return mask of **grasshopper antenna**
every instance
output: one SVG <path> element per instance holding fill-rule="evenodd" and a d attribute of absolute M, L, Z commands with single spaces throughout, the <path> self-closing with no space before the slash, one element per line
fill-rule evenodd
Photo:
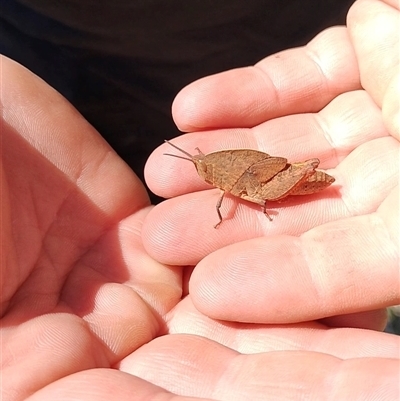
<path fill-rule="evenodd" d="M 167 143 L 181 152 L 189 157 L 189 158 L 184 157 L 182 156 L 166 153 L 163 154 L 166 155 L 191 161 L 193 162 L 193 156 L 189 153 L 178 147 L 169 141 L 167 140 L 163 140 Z"/>

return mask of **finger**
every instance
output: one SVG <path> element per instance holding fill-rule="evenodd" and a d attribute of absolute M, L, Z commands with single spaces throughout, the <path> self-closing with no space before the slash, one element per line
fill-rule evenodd
<path fill-rule="evenodd" d="M 174 101 L 172 109 L 175 122 L 181 131 L 194 131 L 212 128 L 237 127 L 251 127 L 273 118 L 294 113 L 315 112 L 321 109 L 339 94 L 360 88 L 357 64 L 354 52 L 345 27 L 336 27 L 322 32 L 305 47 L 287 50 L 268 57 L 258 63 L 255 67 L 236 69 L 204 78 L 189 85 L 180 92 Z"/>
<path fill-rule="evenodd" d="M 383 137 L 366 143 L 355 150 L 332 172 L 327 171 L 337 179 L 332 186 L 320 193 L 303 197 L 293 197 L 283 204 L 268 203 L 268 212 L 273 215 L 273 222 L 267 221 L 259 206 L 226 195 L 221 210 L 224 220 L 218 229 L 213 228 L 218 220 L 215 208 L 219 197 L 218 190 L 212 190 L 196 192 L 168 200 L 154 208 L 147 217 L 143 229 L 143 240 L 147 251 L 157 260 L 170 264 L 180 265 L 195 264 L 208 254 L 229 244 L 257 237 L 285 234 L 298 235 L 327 221 L 358 215 L 373 213 L 397 185 L 399 177 L 398 162 L 398 142 L 391 137 Z"/>
<path fill-rule="evenodd" d="M 190 334 L 210 339 L 239 352 L 249 354 L 264 352 L 292 350 L 312 351 L 326 353 L 341 358 L 376 357 L 389 358 L 399 354 L 400 346 L 398 337 L 397 337 L 371 330 L 383 330 L 386 319 L 386 311 L 384 310 L 360 313 L 324 319 L 318 322 L 314 321 L 292 324 L 250 324 L 212 319 L 198 311 L 192 302 L 191 295 L 177 305 L 171 312 L 168 319 L 168 333 L 173 334 Z M 352 329 L 351 327 L 366 328 L 370 331 Z M 371 348 L 371 343 L 382 345 Z M 337 341 L 337 336 L 346 341 Z M 264 309 L 262 304 L 257 308 Z M 329 327 L 338 327 L 333 330 Z"/>
<path fill-rule="evenodd" d="M 400 92 L 400 74 L 394 76 L 389 85 L 383 101 L 382 107 L 382 111 L 383 119 L 387 128 L 389 133 L 400 142 L 400 120 L 399 105 L 398 100 Z"/>
<path fill-rule="evenodd" d="M 360 76 L 362 85 L 371 95 L 377 104 L 382 106 L 385 94 L 394 76 L 399 75 L 399 52 L 400 40 L 398 27 L 400 22 L 399 3 L 387 1 L 367 0 L 358 0 L 349 11 L 347 18 L 349 33 L 352 42 L 357 56 L 360 70 Z"/>
<path fill-rule="evenodd" d="M 80 400 L 91 401 L 108 401 L 111 399 L 118 399 L 118 401 L 145 401 L 158 399 L 165 401 L 195 401 L 192 397 L 179 396 L 135 376 L 112 369 L 93 369 L 80 372 L 62 379 L 45 387 L 26 399 L 26 401 L 45 401 L 49 400 L 68 401 Z M 196 401 L 212 401 L 210 398 L 196 398 Z"/>
<path fill-rule="evenodd" d="M 330 316 L 366 311 L 400 303 L 399 274 L 398 207 L 398 189 L 394 189 L 376 213 L 332 222 L 313 229 L 303 234 L 300 238 L 287 236 L 265 237 L 232 245 L 210 255 L 198 264 L 191 277 L 190 291 L 194 304 L 200 311 L 213 318 L 237 321 L 265 323 L 286 323 L 312 320 Z M 255 309 L 254 305 L 264 305 Z"/>
<path fill-rule="evenodd" d="M 364 329 L 373 330 L 383 331 L 387 325 L 388 319 L 388 314 L 387 309 L 383 308 L 382 309 L 372 310 L 368 310 L 364 312 L 360 312 L 341 315 L 334 316 L 319 320 L 320 322 L 329 327 L 343 327 L 360 328 Z"/>
<path fill-rule="evenodd" d="M 55 313 L 38 317 L 16 327 L 10 326 L 7 321 L 2 328 L 2 342 L 7 345 L 3 348 L 8 352 L 3 352 L 2 359 L 2 376 L 4 380 L 2 386 L 2 395 L 8 395 L 7 399 L 25 400 L 29 395 L 49 384 L 75 372 L 100 366 L 107 367 L 109 362 L 104 358 L 101 347 L 95 346 L 96 341 L 88 332 L 84 324 L 77 318 L 67 313 Z"/>
<path fill-rule="evenodd" d="M 122 221 L 119 225 L 105 234 L 76 265 L 65 282 L 61 298 L 62 306 L 67 305 L 72 312 L 83 319 L 87 327 L 101 342 L 103 353 L 112 364 L 156 336 L 165 334 L 164 317 L 181 299 L 182 291 L 182 269 L 164 265 L 151 259 L 144 250 L 141 239 L 141 224 L 148 211 L 144 209 Z M 114 330 L 109 327 L 119 328 Z"/>
<path fill-rule="evenodd" d="M 261 399 L 265 400 L 296 399 L 333 399 L 348 400 L 363 399 L 365 395 L 378 398 L 384 393 L 388 399 L 395 399 L 399 396 L 398 379 L 398 360 L 387 358 L 362 358 L 342 360 L 328 354 L 296 351 L 262 353 L 251 355 L 242 355 L 202 337 L 184 336 L 165 336 L 146 345 L 132 355 L 122 364 L 121 369 L 177 394 L 189 396 L 206 397 L 224 400 Z M 173 351 L 174 358 L 168 358 Z M 338 336 L 337 341 L 345 338 Z"/>
<path fill-rule="evenodd" d="M 345 208 L 341 208 L 339 200 L 334 192 L 329 191 L 328 200 L 320 195 L 304 200 L 302 204 L 297 200 L 288 200 L 282 207 L 269 205 L 268 212 L 273 218 L 273 222 L 269 221 L 263 213 L 261 207 L 241 201 L 229 196 L 225 196 L 221 210 L 223 221 L 218 229 L 213 228 L 218 222 L 216 207 L 219 197 L 219 191 L 213 190 L 190 194 L 168 200 L 159 205 L 147 216 L 143 229 L 143 242 L 147 251 L 154 259 L 166 264 L 179 265 L 195 265 L 204 257 L 210 253 L 232 243 L 264 235 L 268 236 L 285 232 L 297 235 L 307 227 L 311 227 L 335 217 L 339 214 L 348 212 Z M 334 213 L 334 217 L 330 213 Z"/>
<path fill-rule="evenodd" d="M 257 149 L 273 156 L 286 157 L 290 163 L 317 157 L 321 160 L 320 168 L 328 168 L 333 167 L 353 150 L 364 142 L 388 135 L 386 128 L 382 120 L 381 111 L 372 101 L 368 94 L 364 91 L 355 91 L 338 97 L 318 113 L 314 114 L 292 115 L 268 121 L 250 130 L 242 129 L 199 132 L 181 136 L 173 140 L 174 144 L 190 153 L 196 154 L 195 148 L 199 147 L 204 154 L 224 149 L 241 148 Z M 180 154 L 168 144 L 164 144 L 154 151 L 148 160 L 145 170 L 146 181 L 153 192 L 167 198 L 195 191 L 210 188 L 198 175 L 191 162 L 163 155 L 165 153 Z"/>
<path fill-rule="evenodd" d="M 400 139 L 400 124 L 398 99 L 400 91 L 400 76 L 398 67 L 399 55 L 399 40 L 398 29 L 400 16 L 398 1 L 382 1 L 364 0 L 355 2 L 348 15 L 349 34 L 352 39 L 360 66 L 362 84 L 375 100 L 377 104 L 382 106 L 383 118 L 389 132 L 398 140 Z"/>

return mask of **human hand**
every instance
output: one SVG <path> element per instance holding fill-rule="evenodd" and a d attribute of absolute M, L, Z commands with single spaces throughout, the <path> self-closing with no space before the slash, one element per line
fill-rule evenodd
<path fill-rule="evenodd" d="M 177 265 L 197 265 L 191 277 L 189 302 L 194 304 L 193 315 L 204 313 L 216 319 L 270 324 L 244 327 L 234 333 L 228 344 L 223 334 L 226 327 L 238 328 L 239 323 L 214 323 L 215 329 L 205 328 L 194 319 L 193 325 L 183 328 L 188 332 L 217 339 L 227 346 L 245 353 L 258 352 L 257 357 L 232 355 L 228 362 L 242 358 L 253 362 L 254 370 L 243 364 L 239 372 L 248 371 L 249 388 L 255 389 L 250 399 L 396 399 L 400 398 L 399 377 L 399 338 L 367 329 L 381 330 L 385 324 L 384 306 L 399 303 L 398 236 L 398 142 L 399 138 L 398 95 L 399 86 L 398 61 L 398 5 L 376 1 L 357 1 L 348 15 L 348 29 L 336 28 L 323 32 L 305 48 L 291 50 L 266 58 L 254 68 L 234 70 L 198 81 L 186 88 L 178 95 L 173 108 L 175 119 L 180 130 L 193 132 L 173 140 L 177 145 L 189 151 L 199 145 L 203 152 L 231 147 L 257 148 L 273 155 L 288 157 L 292 161 L 316 156 L 321 158 L 326 168 L 335 167 L 333 174 L 337 180 L 332 190 L 282 207 L 272 223 L 253 207 L 235 199 L 225 200 L 225 213 L 229 215 L 217 231 L 212 228 L 218 191 L 209 189 L 197 176 L 193 167 L 182 165 L 183 161 L 162 156 L 166 149 L 166 144 L 155 151 L 147 165 L 147 182 L 154 191 L 171 199 L 155 207 L 146 219 L 143 232 L 145 248 L 158 260 Z M 205 380 L 213 390 L 214 364 L 210 363 L 212 372 Z M 196 355 L 192 363 L 207 359 L 208 353 Z M 225 382 L 226 375 L 221 366 L 218 382 Z M 162 385 L 164 381 L 149 374 L 153 382 Z M 385 356 L 381 354 L 389 344 L 394 347 Z M 215 359 L 224 357 L 214 350 Z M 237 400 L 246 398 L 238 392 Z M 174 329 L 182 331 L 182 326 L 175 325 Z M 339 326 L 365 329 L 336 328 Z M 263 384 L 265 389 L 255 393 Z"/>
<path fill-rule="evenodd" d="M 377 311 L 374 317 L 354 313 L 376 310 L 399 302 L 398 215 L 399 143 L 398 92 L 399 84 L 398 61 L 398 9 L 382 1 L 357 1 L 348 15 L 348 28 L 336 27 L 323 32 L 304 48 L 289 50 L 266 58 L 254 67 L 233 70 L 197 81 L 186 88 L 177 96 L 173 108 L 176 123 L 182 131 L 195 131 L 173 140 L 179 147 L 190 151 L 198 145 L 204 153 L 224 148 L 255 148 L 295 162 L 318 156 L 336 181 L 332 187 L 316 195 L 295 199 L 280 206 L 272 223 L 265 218 L 259 207 L 233 198 L 224 199 L 222 215 L 228 216 L 216 231 L 212 227 L 216 220 L 215 206 L 219 193 L 200 180 L 193 167 L 178 159 L 162 156 L 168 145 L 160 146 L 149 160 L 146 173 L 148 184 L 159 195 L 173 198 L 156 207 L 147 218 L 144 228 L 145 247 L 153 257 L 165 263 L 181 265 L 197 265 L 191 278 L 190 293 L 197 308 L 213 318 L 258 323 L 288 323 L 326 318 L 326 324 L 383 329 L 385 322 L 384 313 Z M 274 205 L 270 203 L 267 210 L 272 214 Z"/>
<path fill-rule="evenodd" d="M 204 316 L 193 307 L 190 295 L 180 302 L 182 287 L 182 269 L 162 265 L 149 257 L 142 247 L 140 236 L 142 221 L 149 210 L 147 198 L 140 183 L 85 121 L 64 101 L 44 84 L 7 60 L 3 60 L 2 101 L 3 105 L 2 238 L 2 391 L 3 399 L 21 400 L 31 393 L 30 399 L 82 399 L 101 400 L 148 399 L 154 396 L 186 400 L 173 394 L 182 394 L 213 399 L 280 399 L 291 394 L 296 398 L 301 392 L 317 396 L 332 395 L 332 387 L 320 385 L 327 371 L 336 373 L 334 386 L 346 391 L 346 384 L 365 379 L 360 390 L 371 394 L 384 388 L 385 394 L 393 394 L 384 385 L 392 379 L 398 362 L 387 358 L 398 354 L 398 343 L 394 337 L 380 333 L 346 329 L 328 331 L 320 323 L 306 323 L 283 326 L 258 326 L 218 322 Z M 381 370 L 387 381 L 376 381 L 377 364 L 384 363 Z M 365 356 L 371 357 L 371 364 L 357 358 Z M 370 348 L 370 340 L 374 340 L 374 349 Z"/>
<path fill-rule="evenodd" d="M 151 259 L 144 250 L 141 241 L 141 225 L 150 208 L 147 196 L 141 183 L 92 128 L 66 101 L 39 79 L 12 61 L 2 57 L 2 202 L 2 217 L 1 346 L 2 400 L 111 400 L 146 400 L 154 398 L 189 400 L 185 395 L 198 396 L 204 399 L 256 399 L 264 396 L 265 376 L 277 357 L 290 362 L 294 373 L 306 359 L 282 355 L 263 354 L 261 358 L 253 353 L 277 348 L 276 337 L 284 334 L 287 342 L 295 335 L 306 340 L 313 337 L 313 333 L 324 330 L 322 325 L 293 326 L 289 332 L 281 328 L 259 327 L 254 331 L 245 325 L 218 323 L 197 312 L 188 297 L 181 299 L 188 277 L 179 267 L 165 266 Z M 387 358 L 396 348 L 396 343 L 381 336 L 388 348 L 372 354 Z M 345 348 L 337 349 L 337 358 L 325 359 L 329 366 L 337 365 Z M 265 364 L 249 377 L 249 368 Z M 240 358 L 239 351 L 253 354 Z M 235 379 L 229 378 L 236 370 Z M 274 368 L 270 375 L 278 373 Z M 350 369 L 348 364 L 342 371 Z"/>
<path fill-rule="evenodd" d="M 42 81 L 12 61 L 2 57 L 2 202 L 2 287 L 1 352 L 2 400 L 118 400 L 147 400 L 155 398 L 189 400 L 188 396 L 227 400 L 264 398 L 266 386 L 281 375 L 276 367 L 290 363 L 289 371 L 299 376 L 296 382 L 303 386 L 302 363 L 314 361 L 307 355 L 288 352 L 287 341 L 292 341 L 292 350 L 299 350 L 298 341 L 302 339 L 302 350 L 312 346 L 311 339 L 319 340 L 320 350 L 332 348 L 321 324 L 293 325 L 289 328 L 254 326 L 218 323 L 195 310 L 189 296 L 181 300 L 188 276 L 179 268 L 160 264 L 146 255 L 141 242 L 141 225 L 150 208 L 147 196 L 141 183 L 85 120 L 62 98 Z M 337 355 L 316 363 L 332 367 L 339 366 L 342 355 L 360 356 L 369 351 L 360 346 L 354 353 L 344 342 L 331 353 Z M 375 333 L 378 342 L 383 342 L 386 347 L 368 354 L 386 358 L 396 351 L 397 344 L 390 337 Z M 353 364 L 343 364 L 339 371 L 346 373 L 352 369 Z M 281 349 L 284 353 L 256 353 Z M 349 331 L 343 330 L 341 335 L 349 337 Z M 277 337 L 286 339 L 278 344 Z M 240 356 L 239 351 L 251 354 Z"/>
<path fill-rule="evenodd" d="M 2 117 L 1 236 L 1 290 L 2 400 L 23 400 L 32 394 L 32 399 L 110 399 L 110 393 L 122 401 L 129 387 L 130 394 L 151 389 L 156 393 L 160 389 L 138 379 L 117 371 L 114 367 L 139 347 L 167 331 L 164 316 L 180 301 L 182 293 L 182 269 L 163 265 L 151 259 L 143 249 L 140 232 L 143 219 L 150 209 L 148 197 L 143 185 L 126 165 L 71 105 L 41 80 L 4 56 L 1 60 Z M 118 389 L 113 386 L 120 380 L 127 382 Z"/>

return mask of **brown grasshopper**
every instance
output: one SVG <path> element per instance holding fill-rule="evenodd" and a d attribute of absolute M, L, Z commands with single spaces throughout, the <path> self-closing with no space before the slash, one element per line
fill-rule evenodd
<path fill-rule="evenodd" d="M 301 162 L 289 164 L 286 158 L 272 156 L 260 151 L 248 149 L 237 149 L 217 151 L 205 155 L 197 147 L 198 155 L 192 155 L 170 142 L 165 140 L 170 145 L 189 157 L 165 153 L 165 155 L 181 158 L 193 162 L 199 175 L 204 181 L 221 190 L 221 195 L 216 206 L 219 221 L 213 228 L 217 228 L 223 221 L 220 209 L 225 193 L 229 193 L 246 200 L 263 206 L 263 212 L 271 222 L 272 220 L 266 209 L 267 201 L 278 201 L 290 195 L 302 195 L 311 194 L 321 191 L 332 184 L 336 179 L 322 171 L 316 169 L 320 163 L 320 159 L 314 158 Z"/>

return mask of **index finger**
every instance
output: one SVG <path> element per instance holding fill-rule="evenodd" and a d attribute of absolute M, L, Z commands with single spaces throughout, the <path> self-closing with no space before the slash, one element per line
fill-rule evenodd
<path fill-rule="evenodd" d="M 276 53 L 262 60 L 253 67 L 235 69 L 200 79 L 185 87 L 175 98 L 172 108 L 174 120 L 179 129 L 186 132 L 213 128 L 252 127 L 272 118 L 294 113 L 317 112 L 339 94 L 361 88 L 356 57 L 346 27 L 335 27 L 323 31 L 305 46 Z"/>

